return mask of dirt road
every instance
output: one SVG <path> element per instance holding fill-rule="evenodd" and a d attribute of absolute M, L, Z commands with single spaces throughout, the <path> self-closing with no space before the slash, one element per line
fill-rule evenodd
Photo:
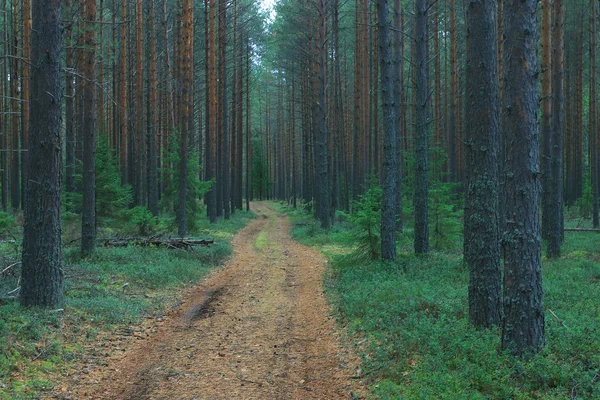
<path fill-rule="evenodd" d="M 68 389 L 66 395 L 75 399 L 351 399 L 353 368 L 349 365 L 351 357 L 340 345 L 322 292 L 322 275 L 325 261 L 317 251 L 298 244 L 289 235 L 290 223 L 286 216 L 278 215 L 267 203 L 256 203 L 253 208 L 259 216 L 233 239 L 234 256 L 225 268 L 214 273 L 186 298 L 182 307 L 164 319 L 154 335 L 137 341 L 121 355 L 108 360 L 105 367 L 82 376 L 77 386 Z"/>

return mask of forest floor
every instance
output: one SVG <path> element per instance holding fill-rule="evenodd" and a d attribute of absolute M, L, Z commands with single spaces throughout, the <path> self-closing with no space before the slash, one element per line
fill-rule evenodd
<path fill-rule="evenodd" d="M 181 306 L 162 319 L 150 319 L 134 330 L 128 343 L 117 342 L 120 351 L 113 352 L 104 360 L 69 376 L 56 386 L 54 398 L 63 399 L 335 399 L 352 398 L 357 381 L 353 379 L 357 373 L 357 358 L 343 347 L 323 292 L 323 275 L 326 261 L 318 251 L 295 242 L 290 236 L 290 222 L 288 217 L 278 214 L 268 203 L 255 203 L 252 210 L 260 216 L 233 238 L 234 255 L 224 268 L 213 273 L 186 295 Z"/>

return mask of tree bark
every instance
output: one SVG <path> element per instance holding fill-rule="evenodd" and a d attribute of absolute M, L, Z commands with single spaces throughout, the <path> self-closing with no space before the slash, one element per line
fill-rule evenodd
<path fill-rule="evenodd" d="M 599 209 L 599 165 L 598 154 L 599 150 L 598 145 L 598 125 L 597 82 L 597 22 L 597 15 L 596 0 L 590 0 L 590 94 L 590 125 L 589 129 L 590 159 L 590 165 L 593 207 L 592 211 L 593 227 L 600 228 Z"/>
<path fill-rule="evenodd" d="M 498 226 L 498 172 L 499 92 L 497 72 L 496 4 L 495 0 L 467 0 L 467 61 L 466 65 L 467 87 L 466 138 L 467 186 L 465 201 L 464 257 L 470 271 L 469 290 L 469 316 L 472 324 L 488 328 L 501 322 L 501 287 L 500 246 Z"/>
<path fill-rule="evenodd" d="M 502 126 L 506 141 L 506 159 L 504 177 L 506 183 L 505 196 L 504 267 L 504 318 L 502 326 L 501 348 L 517 356 L 523 356 L 531 352 L 538 352 L 545 346 L 545 338 L 541 259 L 540 200 L 539 142 L 537 78 L 536 43 L 537 39 L 536 0 L 512 0 L 504 2 L 504 16 L 503 20 L 504 38 L 503 62 L 504 77 Z"/>
<path fill-rule="evenodd" d="M 388 14 L 388 0 L 377 0 L 379 54 L 381 69 L 381 93 L 383 105 L 383 127 L 384 131 L 383 152 L 383 172 L 382 187 L 383 191 L 381 209 L 381 241 L 382 259 L 392 261 L 396 259 L 396 188 L 397 182 L 396 123 L 396 113 L 393 78 L 393 60 L 391 52 L 390 30 Z"/>
<path fill-rule="evenodd" d="M 30 126 L 30 171 L 36 171 L 36 179 L 27 181 L 25 209 L 20 302 L 24 306 L 60 307 L 64 297 L 63 281 L 61 224 L 61 186 L 62 164 L 61 112 L 62 98 L 60 64 L 63 46 L 61 12 L 63 3 L 59 0 L 34 0 L 32 11 L 32 60 L 39 60 L 32 65 L 32 80 Z"/>
<path fill-rule="evenodd" d="M 563 152 L 562 142 L 563 138 L 563 104 L 564 100 L 563 85 L 563 69 L 564 57 L 563 53 L 564 43 L 564 7 L 563 0 L 554 0 L 554 22 L 552 32 L 552 129 L 552 140 L 551 169 L 552 177 L 551 181 L 553 186 L 550 193 L 548 222 L 549 226 L 547 254 L 550 259 L 560 257 L 564 225 L 563 202 L 563 166 L 562 162 Z"/>
<path fill-rule="evenodd" d="M 394 0 L 394 32 L 393 36 L 394 58 L 394 95 L 395 117 L 396 143 L 396 232 L 403 232 L 403 195 L 402 191 L 403 181 L 403 174 L 402 135 L 406 134 L 403 130 L 403 105 L 402 101 L 404 89 L 403 86 L 403 64 L 402 60 L 403 56 L 402 52 L 403 48 L 403 11 L 401 7 L 400 0 Z"/>
<path fill-rule="evenodd" d="M 154 216 L 158 216 L 159 212 L 159 192 L 158 163 L 157 148 L 158 118 L 157 87 L 158 83 L 157 70 L 157 49 L 156 8 L 154 0 L 149 0 L 150 48 L 149 60 L 150 66 L 150 88 L 150 120 L 148 132 L 148 200 L 149 210 Z"/>
<path fill-rule="evenodd" d="M 84 104 L 83 127 L 83 177 L 82 230 L 81 251 L 84 256 L 88 256 L 94 251 L 96 235 L 96 167 L 95 163 L 96 143 L 96 130 L 97 126 L 96 115 L 96 88 L 95 84 L 96 48 L 96 42 L 94 25 L 97 9 L 96 0 L 85 0 L 85 24 L 86 30 L 85 34 L 84 64 L 83 100 Z"/>
<path fill-rule="evenodd" d="M 414 248 L 416 254 L 427 254 L 429 250 L 428 196 L 429 190 L 428 174 L 429 170 L 428 161 L 429 144 L 428 139 L 428 100 L 429 96 L 428 89 L 427 46 L 427 28 L 428 0 L 416 0 L 415 7 L 415 30 L 414 34 L 415 42 L 416 92 L 416 124 L 415 147 L 415 191 L 414 198 L 415 220 L 415 229 Z"/>

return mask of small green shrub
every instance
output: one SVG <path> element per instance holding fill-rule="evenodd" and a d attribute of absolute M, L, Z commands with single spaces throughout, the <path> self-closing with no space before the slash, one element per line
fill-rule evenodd
<path fill-rule="evenodd" d="M 122 213 L 125 224 L 122 230 L 126 233 L 129 233 L 144 236 L 149 236 L 157 233 L 165 229 L 165 224 L 160 221 L 158 217 L 153 216 L 149 209 L 145 207 L 139 206 L 131 209 L 123 211 Z"/>
<path fill-rule="evenodd" d="M 353 202 L 352 212 L 346 216 L 349 222 L 353 228 L 353 232 L 358 246 L 352 255 L 358 262 L 377 260 L 381 257 L 381 240 L 380 236 L 381 222 L 381 210 L 382 190 L 380 186 L 372 181 L 365 194 L 360 196 L 358 201 Z"/>
<path fill-rule="evenodd" d="M 206 182 L 200 180 L 200 174 L 201 168 L 198 155 L 196 151 L 190 151 L 188 157 L 188 168 L 186 218 L 188 232 L 194 232 L 198 230 L 200 217 L 203 211 L 202 201 L 201 200 L 210 189 L 214 181 Z M 175 215 L 177 211 L 179 202 L 179 196 L 180 156 L 179 152 L 180 146 L 180 134 L 174 134 L 169 136 L 169 149 L 165 156 L 164 165 L 168 166 L 161 169 L 161 178 L 166 185 L 165 189 L 161 198 L 161 208 L 169 214 Z M 176 228 L 176 220 L 172 218 L 169 225 L 174 231 Z"/>

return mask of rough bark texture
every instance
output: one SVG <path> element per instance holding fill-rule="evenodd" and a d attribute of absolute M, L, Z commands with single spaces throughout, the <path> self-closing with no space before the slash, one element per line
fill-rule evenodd
<path fill-rule="evenodd" d="M 415 18 L 415 60 L 414 64 L 416 69 L 416 123 L 415 146 L 415 192 L 414 197 L 415 219 L 415 231 L 414 246 L 416 254 L 427 254 L 429 249 L 428 202 L 429 185 L 428 180 L 428 152 L 429 148 L 428 139 L 428 93 L 427 42 L 427 20 L 428 0 L 416 0 Z"/>
<path fill-rule="evenodd" d="M 96 168 L 95 164 L 96 142 L 96 114 L 97 110 L 96 101 L 95 69 L 96 63 L 95 55 L 96 51 L 95 30 L 91 21 L 95 21 L 97 8 L 95 0 L 86 0 L 85 5 L 86 30 L 85 35 L 84 64 L 83 100 L 84 104 L 83 127 L 83 174 L 82 178 L 83 192 L 82 215 L 82 229 L 81 250 L 83 255 L 88 255 L 92 253 L 95 247 L 96 235 Z"/>
<path fill-rule="evenodd" d="M 128 145 L 128 138 L 127 89 L 127 23 L 124 22 L 127 20 L 127 0 L 122 0 L 121 17 L 121 43 L 120 62 L 121 66 L 120 71 L 120 108 L 119 106 L 120 118 L 120 144 L 119 142 L 122 184 L 128 183 Z"/>
<path fill-rule="evenodd" d="M 207 100 L 209 112 L 208 115 L 208 125 L 206 143 L 207 148 L 206 157 L 206 180 L 209 181 L 216 178 L 216 148 L 217 106 L 216 83 L 216 6 L 217 8 L 216 0 L 209 0 L 209 20 L 208 43 L 209 52 L 208 61 L 208 89 L 209 95 Z M 216 186 L 214 183 L 207 194 L 207 212 L 211 223 L 215 223 L 217 219 L 217 205 Z"/>
<path fill-rule="evenodd" d="M 157 87 L 158 83 L 157 70 L 157 46 L 156 11 L 155 0 L 149 1 L 150 49 L 149 59 L 150 67 L 150 88 L 150 120 L 148 132 L 148 205 L 149 209 L 154 216 L 158 216 L 159 212 L 159 187 L 158 168 L 157 145 L 158 123 L 158 118 Z"/>
<path fill-rule="evenodd" d="M 544 313 L 541 266 L 540 197 L 539 142 L 537 79 L 536 44 L 537 37 L 536 14 L 536 0 L 512 0 L 504 2 L 504 42 L 503 61 L 504 77 L 502 127 L 506 142 L 506 158 L 504 176 L 506 182 L 505 199 L 504 264 L 504 318 L 502 326 L 502 348 L 517 356 L 540 351 L 545 345 Z"/>
<path fill-rule="evenodd" d="M 325 0 L 319 0 L 317 4 L 318 20 L 318 37 L 317 41 L 318 53 L 318 60 L 316 64 L 316 83 L 317 89 L 315 109 L 316 123 L 317 128 L 316 135 L 316 160 L 318 188 L 317 189 L 318 199 L 317 203 L 318 217 L 321 223 L 322 228 L 330 228 L 329 203 L 330 205 L 329 192 L 328 163 L 327 146 L 327 123 L 326 119 L 327 101 L 326 68 L 327 52 L 326 48 L 327 36 L 326 31 L 327 11 Z"/>
<path fill-rule="evenodd" d="M 500 251 L 498 224 L 498 177 L 499 91 L 497 73 L 496 4 L 495 0 L 469 0 L 467 4 L 467 53 L 466 74 L 469 78 L 466 83 L 467 102 L 466 123 L 466 156 L 467 188 L 465 198 L 465 214 L 464 257 L 470 271 L 469 292 L 469 314 L 471 323 L 477 326 L 490 327 L 501 322 L 501 284 Z"/>
<path fill-rule="evenodd" d="M 394 58 L 394 101 L 395 111 L 396 147 L 396 180 L 396 228 L 397 232 L 403 232 L 403 205 L 402 201 L 403 171 L 402 145 L 403 125 L 402 113 L 403 107 L 402 101 L 403 93 L 403 64 L 402 60 L 403 40 L 402 34 L 403 26 L 403 11 L 401 7 L 400 0 L 394 0 L 394 32 L 393 36 Z"/>
<path fill-rule="evenodd" d="M 590 154 L 590 163 L 593 205 L 593 224 L 594 228 L 600 228 L 599 209 L 599 184 L 598 175 L 599 171 L 598 154 L 598 127 L 597 90 L 596 86 L 597 82 L 597 37 L 597 15 L 596 0 L 590 0 L 590 93 L 590 125 L 589 132 Z"/>
<path fill-rule="evenodd" d="M 393 62 L 390 44 L 390 30 L 388 14 L 388 0 L 377 0 L 379 47 L 379 53 L 381 69 L 381 95 L 383 103 L 383 127 L 384 131 L 383 148 L 383 167 L 382 186 L 383 192 L 382 201 L 381 236 L 382 256 L 383 260 L 396 260 L 396 187 L 397 181 L 396 177 L 397 171 L 396 160 L 396 113 L 394 101 L 393 68 Z"/>
<path fill-rule="evenodd" d="M 179 179 L 177 216 L 179 236 L 184 237 L 187 231 L 187 187 L 188 181 L 187 177 L 188 167 L 188 141 L 191 130 L 189 114 L 191 113 L 193 108 L 191 103 L 192 95 L 192 67 L 191 62 L 193 47 L 193 0 L 184 0 L 183 5 L 183 61 L 182 80 L 181 119 L 182 123 L 181 127 L 180 150 Z"/>
<path fill-rule="evenodd" d="M 21 305 L 29 306 L 59 307 L 63 301 L 62 243 L 61 234 L 61 180 L 62 162 L 61 113 L 62 98 L 60 64 L 62 45 L 62 25 L 61 16 L 62 4 L 60 0 L 34 0 L 32 4 L 32 81 L 30 127 L 30 171 L 36 171 L 34 180 L 27 181 L 24 223 L 21 288 Z"/>
<path fill-rule="evenodd" d="M 540 102 L 542 107 L 541 130 L 541 150 L 540 161 L 542 176 L 542 234 L 544 239 L 548 239 L 549 235 L 550 200 L 553 188 L 551 167 L 552 137 L 551 113 L 552 109 L 551 85 L 552 79 L 551 25 L 552 7 L 551 0 L 542 0 L 542 45 L 541 72 L 542 90 Z"/>
<path fill-rule="evenodd" d="M 552 175 L 551 181 L 552 185 L 550 193 L 548 212 L 548 240 L 547 255 L 551 258 L 560 257 L 564 226 L 563 219 L 563 165 L 562 161 L 563 155 L 563 111 L 564 95 L 563 91 L 564 35 L 564 7 L 563 0 L 554 0 L 554 19 L 552 31 L 552 137 L 551 171 Z"/>
<path fill-rule="evenodd" d="M 66 159 L 66 192 L 75 192 L 76 189 L 75 184 L 75 134 L 74 120 L 75 116 L 74 101 L 74 77 L 72 69 L 74 68 L 73 57 L 73 24 L 65 24 L 65 30 L 67 43 L 66 56 L 66 66 L 67 70 L 65 74 L 66 83 L 65 108 L 66 141 L 65 145 Z M 67 0 L 65 4 L 68 12 L 72 14 L 72 0 Z"/>

